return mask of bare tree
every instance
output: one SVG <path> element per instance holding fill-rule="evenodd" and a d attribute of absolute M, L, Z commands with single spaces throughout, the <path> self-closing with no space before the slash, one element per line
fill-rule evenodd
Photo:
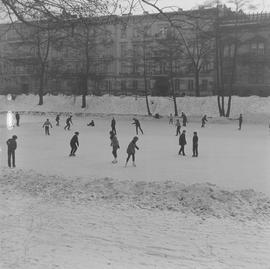
<path fill-rule="evenodd" d="M 132 64 L 138 67 L 142 70 L 144 87 L 144 94 L 146 102 L 147 112 L 149 116 L 152 115 L 150 109 L 148 95 L 149 95 L 148 88 L 150 81 L 151 72 L 152 58 L 151 50 L 152 38 L 149 34 L 149 30 L 152 26 L 148 24 L 139 24 L 135 29 L 137 34 L 135 44 L 133 44 Z M 149 81 L 149 83 L 146 82 Z"/>

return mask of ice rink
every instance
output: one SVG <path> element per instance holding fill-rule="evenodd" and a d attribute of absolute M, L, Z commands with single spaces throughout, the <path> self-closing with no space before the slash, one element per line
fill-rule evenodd
<path fill-rule="evenodd" d="M 0 143 L 1 147 L 1 167 L 7 167 L 6 140 L 14 134 L 18 136 L 18 148 L 16 152 L 16 164 L 19 169 L 32 169 L 42 174 L 59 175 L 66 177 L 102 178 L 107 177 L 123 180 L 148 181 L 164 181 L 171 180 L 188 184 L 209 182 L 230 190 L 247 189 L 251 188 L 255 190 L 270 194 L 270 185 L 269 181 L 270 175 L 270 135 L 268 127 L 262 124 L 248 124 L 244 123 L 241 131 L 237 131 L 238 121 L 230 121 L 219 123 L 215 120 L 210 119 L 205 128 L 201 128 L 199 121 L 191 121 L 186 128 L 187 134 L 186 157 L 178 156 L 178 139 L 175 135 L 175 126 L 169 125 L 167 118 L 157 119 L 142 118 L 141 125 L 144 131 L 144 135 L 139 134 L 139 140 L 137 144 L 140 148 L 136 155 L 136 168 L 132 167 L 130 162 L 128 167 L 124 168 L 127 146 L 135 134 L 135 128 L 132 124 L 132 116 L 115 117 L 118 138 L 120 143 L 120 147 L 118 159 L 118 164 L 111 164 L 112 158 L 109 135 L 111 117 L 74 117 L 70 132 L 63 129 L 66 117 L 61 116 L 60 127 L 55 126 L 55 116 L 48 116 L 53 125 L 50 136 L 45 136 L 42 126 L 47 116 L 39 116 L 21 115 L 21 126 L 8 130 L 6 126 L 6 115 L 1 115 Z M 80 146 L 75 157 L 69 157 L 70 146 L 69 141 L 76 130 L 80 132 L 79 138 Z M 199 138 L 199 158 L 192 158 L 192 139 L 193 131 L 197 131 Z M 95 122 L 95 127 L 87 127 L 86 125 L 93 118 Z"/>

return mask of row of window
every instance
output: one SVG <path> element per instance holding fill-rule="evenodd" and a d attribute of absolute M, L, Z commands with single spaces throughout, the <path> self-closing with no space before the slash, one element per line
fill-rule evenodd
<path fill-rule="evenodd" d="M 249 49 L 248 51 L 253 55 L 258 56 L 262 55 L 261 56 L 265 54 L 265 43 L 261 41 L 253 41 L 249 43 Z M 224 56 L 229 57 L 234 57 L 235 49 L 235 44 L 228 44 L 224 46 L 223 52 Z"/>

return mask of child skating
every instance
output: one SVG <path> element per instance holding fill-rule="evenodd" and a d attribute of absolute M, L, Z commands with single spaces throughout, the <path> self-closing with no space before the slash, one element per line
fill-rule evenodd
<path fill-rule="evenodd" d="M 169 120 L 169 125 L 172 124 L 173 126 L 173 117 L 172 113 L 170 113 Z"/>
<path fill-rule="evenodd" d="M 138 138 L 139 137 L 135 136 L 128 146 L 127 150 L 128 158 L 127 156 L 125 167 L 127 167 L 128 162 L 131 156 L 132 156 L 132 158 L 133 166 L 136 167 L 135 160 L 135 153 L 136 149 L 139 150 L 139 148 L 136 144 L 137 140 L 138 142 Z"/>
<path fill-rule="evenodd" d="M 56 126 L 59 126 L 60 124 L 59 125 L 60 121 L 60 114 L 57 114 L 55 121 L 56 119 Z"/>
<path fill-rule="evenodd" d="M 114 164 L 118 162 L 117 159 L 117 150 L 120 148 L 118 138 L 117 140 L 116 134 L 112 131 L 110 131 L 110 137 L 112 149 L 113 149 L 112 152 L 114 159 L 112 162 Z"/>
<path fill-rule="evenodd" d="M 131 124 L 134 124 L 136 128 L 136 133 L 138 136 L 138 128 L 140 130 L 143 135 L 143 131 L 140 124 L 139 120 L 135 118 L 133 118 L 133 121 L 135 121 Z"/>
<path fill-rule="evenodd" d="M 176 127 L 176 135 L 177 137 L 180 133 L 181 126 L 180 121 L 178 118 L 176 121 L 176 125 L 175 123 Z"/>
<path fill-rule="evenodd" d="M 76 152 L 79 146 L 79 143 L 78 138 L 79 132 L 75 132 L 74 135 L 70 141 L 70 143 L 71 151 L 69 156 L 75 156 L 75 152 Z"/>
<path fill-rule="evenodd" d="M 207 115 L 204 115 L 202 119 L 202 123 L 201 128 L 204 128 L 206 123 L 208 120 L 207 119 Z"/>
<path fill-rule="evenodd" d="M 42 128 L 45 128 L 45 135 L 50 135 L 50 131 L 49 133 L 50 128 L 52 128 L 52 125 L 50 121 L 49 120 L 48 118 L 44 123 Z"/>
<path fill-rule="evenodd" d="M 66 119 L 66 126 L 65 124 L 64 130 L 67 130 L 65 129 L 70 130 L 70 127 L 72 123 L 73 125 L 72 119 L 72 115 L 70 116 Z"/>
<path fill-rule="evenodd" d="M 113 134 L 116 134 L 116 122 L 114 118 L 114 116 L 111 122 L 111 131 L 115 133 Z"/>
<path fill-rule="evenodd" d="M 185 113 L 183 111 L 180 117 L 181 118 L 183 119 L 183 126 L 185 127 L 187 123 L 187 117 Z"/>

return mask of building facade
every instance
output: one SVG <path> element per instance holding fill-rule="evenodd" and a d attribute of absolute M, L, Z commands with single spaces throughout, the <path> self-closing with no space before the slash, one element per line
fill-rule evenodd
<path fill-rule="evenodd" d="M 0 90 L 1 94 L 38 92 L 40 87 L 44 87 L 44 93 L 56 94 L 60 93 L 71 94 L 80 94 L 86 86 L 88 94 L 139 95 L 151 94 L 169 96 L 173 93 L 177 96 L 200 94 L 202 96 L 215 94 L 217 85 L 216 76 L 217 65 L 216 58 L 216 13 L 215 9 L 201 9 L 194 11 L 182 11 L 169 13 L 165 16 L 160 14 L 152 14 L 113 16 L 108 19 L 98 23 L 88 22 L 84 24 L 75 18 L 62 25 L 38 28 L 20 23 L 0 25 Z M 270 95 L 270 14 L 243 15 L 236 17 L 228 9 L 220 19 L 219 32 L 220 39 L 222 71 L 222 85 L 224 92 L 242 95 Z"/>

